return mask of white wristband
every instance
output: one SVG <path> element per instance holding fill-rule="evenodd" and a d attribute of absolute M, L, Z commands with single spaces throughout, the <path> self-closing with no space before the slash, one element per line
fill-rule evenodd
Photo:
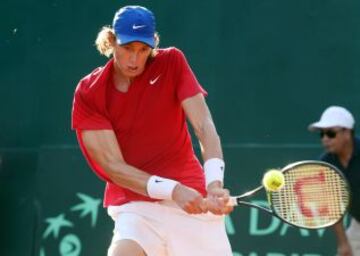
<path fill-rule="evenodd" d="M 225 164 L 223 160 L 219 158 L 210 158 L 212 159 L 208 159 L 204 164 L 204 168 L 206 183 L 206 188 L 211 182 L 215 181 L 219 181 L 223 182 L 224 178 L 224 176 Z"/>
<path fill-rule="evenodd" d="M 156 199 L 163 199 L 172 200 L 172 193 L 175 187 L 179 182 L 178 182 L 174 180 L 168 179 L 153 175 L 149 179 L 147 183 L 147 192 L 149 196 L 150 197 Z"/>

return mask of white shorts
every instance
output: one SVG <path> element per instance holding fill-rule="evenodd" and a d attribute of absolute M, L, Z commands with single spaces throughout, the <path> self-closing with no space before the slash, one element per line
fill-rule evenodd
<path fill-rule="evenodd" d="M 108 213 L 115 222 L 114 233 L 112 243 L 124 239 L 129 239 L 137 242 L 143 249 L 147 256 L 214 256 L 232 256 L 232 250 L 225 231 L 224 217 L 211 214 L 189 215 L 181 209 L 172 201 L 163 201 L 161 202 L 132 202 L 119 206 L 109 206 Z"/>
<path fill-rule="evenodd" d="M 353 255 L 360 255 L 360 223 L 353 218 L 352 217 L 351 222 L 349 227 L 346 231 L 347 236 L 352 249 Z"/>

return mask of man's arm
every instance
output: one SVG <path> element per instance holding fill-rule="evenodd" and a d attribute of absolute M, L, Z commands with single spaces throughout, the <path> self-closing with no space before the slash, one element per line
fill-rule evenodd
<path fill-rule="evenodd" d="M 81 134 L 84 145 L 90 157 L 103 168 L 106 173 L 108 174 L 111 181 L 120 186 L 126 188 L 143 195 L 147 195 L 146 187 L 148 179 L 151 178 L 149 174 L 125 163 L 121 150 L 117 142 L 115 134 L 112 130 L 83 130 Z"/>
<path fill-rule="evenodd" d="M 219 136 L 218 135 L 208 107 L 202 94 L 198 94 L 194 96 L 186 99 L 182 103 L 183 108 L 192 126 L 200 144 L 202 157 L 205 164 L 208 160 L 217 159 L 223 159 L 223 155 Z M 214 180 L 207 185 L 208 196 L 210 200 L 209 210 L 216 214 L 226 214 L 232 211 L 233 207 L 227 207 L 226 204 L 229 198 L 229 191 L 223 188 L 223 184 L 222 180 Z"/>
<path fill-rule="evenodd" d="M 202 157 L 204 161 L 213 158 L 223 158 L 223 155 L 219 136 L 218 135 L 208 107 L 202 94 L 198 94 L 194 96 L 186 99 L 182 103 L 183 108 L 194 130 L 195 134 L 199 140 L 201 149 Z"/>
<path fill-rule="evenodd" d="M 119 145 L 117 141 L 115 133 L 111 130 L 85 130 L 81 132 L 83 143 L 89 155 L 96 163 L 100 165 L 109 176 L 112 182 L 122 187 L 143 195 L 158 199 L 172 199 L 185 211 L 193 214 L 206 212 L 207 208 L 200 193 L 175 181 L 156 176 L 152 176 L 145 172 L 133 166 L 129 165 L 125 162 Z"/>
<path fill-rule="evenodd" d="M 342 222 L 337 222 L 333 227 L 336 235 L 338 250 L 337 248 L 338 254 L 340 256 L 350 256 L 354 255 L 352 253 L 351 247 L 347 238 L 344 227 Z"/>

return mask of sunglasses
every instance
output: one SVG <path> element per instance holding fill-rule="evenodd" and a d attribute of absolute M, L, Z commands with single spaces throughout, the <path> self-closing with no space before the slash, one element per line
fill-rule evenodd
<path fill-rule="evenodd" d="M 335 138 L 337 134 L 340 131 L 330 130 L 325 130 L 327 131 L 321 130 L 320 133 L 320 138 L 324 138 L 322 137 L 326 136 L 331 139 Z"/>

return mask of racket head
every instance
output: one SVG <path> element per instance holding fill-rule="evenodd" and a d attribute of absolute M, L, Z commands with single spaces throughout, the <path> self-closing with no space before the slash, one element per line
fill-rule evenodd
<path fill-rule="evenodd" d="M 268 197 L 273 213 L 284 221 L 290 224 L 301 228 L 314 229 L 322 228 L 331 226 L 340 221 L 346 212 L 350 203 L 350 199 L 349 186 L 343 174 L 334 166 L 322 161 L 301 161 L 287 165 L 282 169 L 285 179 L 285 184 L 279 191 L 273 192 L 269 192 Z"/>

